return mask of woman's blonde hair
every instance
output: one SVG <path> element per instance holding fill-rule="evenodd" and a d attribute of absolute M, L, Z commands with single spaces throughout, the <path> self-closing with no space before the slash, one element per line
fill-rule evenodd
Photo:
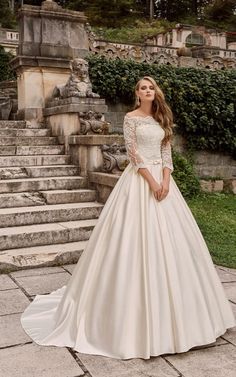
<path fill-rule="evenodd" d="M 134 109 L 140 108 L 140 104 L 139 99 L 136 94 L 136 91 L 139 90 L 140 84 L 142 80 L 147 80 L 152 83 L 153 86 L 155 91 L 155 97 L 152 104 L 152 110 L 154 119 L 159 122 L 161 126 L 165 132 L 165 136 L 163 140 L 163 143 L 167 143 L 171 138 L 173 134 L 173 114 L 170 108 L 166 102 L 165 97 L 163 92 L 152 77 L 146 76 L 143 77 L 143 78 L 138 81 L 135 87 L 135 105 Z"/>

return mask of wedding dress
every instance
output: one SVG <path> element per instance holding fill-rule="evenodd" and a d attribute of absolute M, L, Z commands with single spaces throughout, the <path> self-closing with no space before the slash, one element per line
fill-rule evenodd
<path fill-rule="evenodd" d="M 204 239 L 189 208 L 171 175 L 168 196 L 160 202 L 156 200 L 147 182 L 138 172 L 138 167 L 147 167 L 158 183 L 162 180 L 162 169 L 167 166 L 172 172 L 173 168 L 170 143 L 163 145 L 164 131 L 156 120 L 150 116 L 144 117 L 137 116 L 131 117 L 126 115 L 124 121 L 124 137 L 130 163 L 123 172 L 104 206 L 97 223 L 67 285 L 47 295 L 38 295 L 21 316 L 21 322 L 26 332 L 37 344 L 44 345 L 67 346 L 83 353 L 107 356 L 120 359 L 139 358 L 147 359 L 161 354 L 185 352 L 193 347 L 212 343 L 229 328 L 235 326 L 236 322 L 230 305 L 216 271 Z"/>

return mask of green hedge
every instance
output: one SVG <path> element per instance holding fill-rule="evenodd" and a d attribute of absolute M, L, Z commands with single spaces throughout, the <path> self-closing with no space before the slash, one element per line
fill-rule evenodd
<path fill-rule="evenodd" d="M 9 63 L 13 56 L 12 54 L 5 52 L 4 48 L 1 45 L 0 48 L 0 81 L 9 80 L 14 80 L 16 77 L 15 73 L 11 70 Z"/>
<path fill-rule="evenodd" d="M 155 78 L 157 82 L 164 91 L 167 101 L 170 105 L 174 115 L 175 122 L 178 126 L 178 132 L 186 138 L 188 145 L 191 149 L 200 149 L 224 152 L 228 153 L 236 157 L 236 70 L 232 69 L 216 71 L 211 71 L 206 69 L 184 68 L 176 68 L 171 66 L 165 65 L 160 66 L 143 63 L 137 63 L 131 60 L 107 59 L 101 56 L 94 55 L 87 57 L 90 69 L 90 76 L 93 86 L 93 90 L 109 101 L 115 103 L 120 102 L 132 105 L 134 98 L 133 92 L 134 86 L 138 79 L 145 75 L 149 75 Z"/>
<path fill-rule="evenodd" d="M 174 168 L 174 170 L 172 174 L 175 181 L 182 194 L 186 198 L 191 198 L 199 195 L 201 191 L 200 185 L 200 181 L 195 172 L 193 166 L 193 162 L 191 158 L 183 155 L 173 150 L 172 149 L 172 153 Z"/>

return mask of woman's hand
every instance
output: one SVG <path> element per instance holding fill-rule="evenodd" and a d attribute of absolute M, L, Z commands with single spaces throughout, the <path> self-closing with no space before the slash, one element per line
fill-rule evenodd
<path fill-rule="evenodd" d="M 162 187 L 161 192 L 159 198 L 159 200 L 163 200 L 168 194 L 169 190 L 169 182 L 164 180 L 163 181 L 161 184 L 161 189 Z"/>
<path fill-rule="evenodd" d="M 153 193 L 156 200 L 160 200 L 160 198 L 162 190 L 162 186 L 155 181 L 154 181 L 150 183 L 150 187 Z"/>

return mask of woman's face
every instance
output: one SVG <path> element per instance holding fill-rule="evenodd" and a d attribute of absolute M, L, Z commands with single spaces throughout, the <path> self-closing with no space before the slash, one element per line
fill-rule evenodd
<path fill-rule="evenodd" d="M 137 97 L 139 97 L 141 102 L 149 102 L 154 100 L 155 96 L 155 90 L 153 85 L 149 80 L 143 79 L 140 83 L 139 88 L 136 92 Z"/>

